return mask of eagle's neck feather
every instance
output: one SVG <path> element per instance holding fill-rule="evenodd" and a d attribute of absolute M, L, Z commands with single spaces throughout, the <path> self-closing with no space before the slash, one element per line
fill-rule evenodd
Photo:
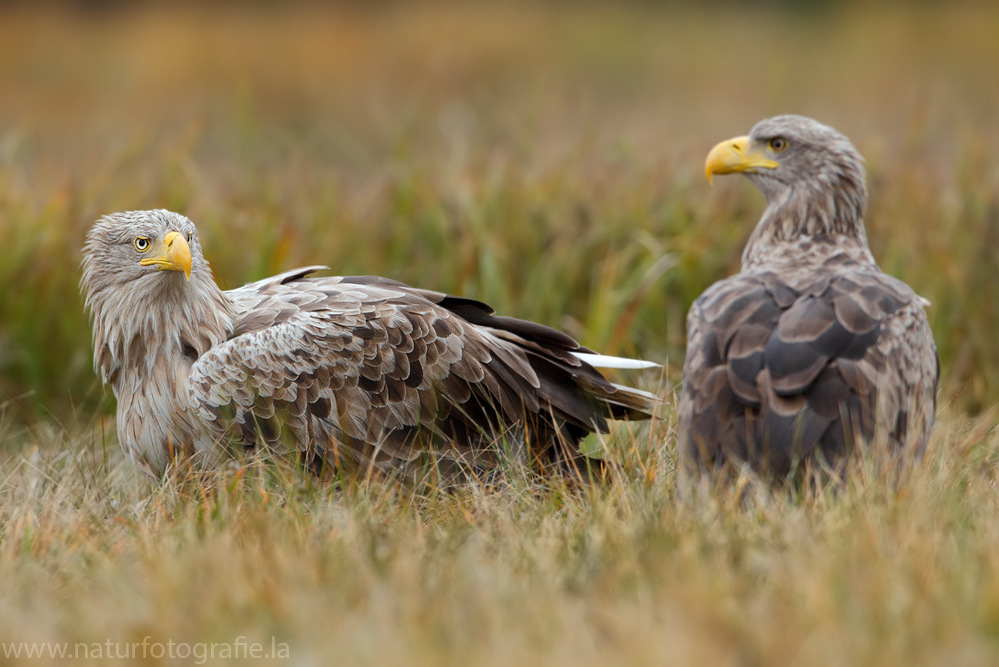
<path fill-rule="evenodd" d="M 830 253 L 847 253 L 858 262 L 876 264 L 870 252 L 863 219 L 866 203 L 866 194 L 862 172 L 853 177 L 840 173 L 835 182 L 819 177 L 793 185 L 773 195 L 745 247 L 742 258 L 743 271 L 754 269 L 778 256 L 793 257 L 796 248 L 815 245 L 828 248 Z M 821 253 L 805 253 L 799 259 L 807 262 L 809 254 L 817 256 L 822 261 Z"/>
<path fill-rule="evenodd" d="M 157 280 L 136 281 L 90 295 L 94 322 L 95 363 L 117 397 L 119 438 L 127 455 L 140 469 L 155 475 L 165 469 L 172 452 L 192 446 L 195 419 L 188 403 L 188 373 L 196 358 L 229 338 L 233 330 L 233 306 L 211 278 L 193 276 L 189 284 L 180 273 L 166 276 L 154 275 Z"/>

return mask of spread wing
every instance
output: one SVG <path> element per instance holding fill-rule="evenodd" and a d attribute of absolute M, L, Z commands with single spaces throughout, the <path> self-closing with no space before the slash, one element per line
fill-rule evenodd
<path fill-rule="evenodd" d="M 860 438 L 870 441 L 882 419 L 893 443 L 915 440 L 912 446 L 922 450 L 929 432 L 938 370 L 936 353 L 921 301 L 907 285 L 874 269 L 859 268 L 841 273 L 823 275 L 796 289 L 774 272 L 740 274 L 715 284 L 694 303 L 688 318 L 688 347 L 681 407 L 681 452 L 688 463 L 715 465 L 729 459 L 747 462 L 755 469 L 782 476 L 820 451 L 828 462 L 835 462 Z"/>
<path fill-rule="evenodd" d="M 273 445 L 282 440 L 314 457 L 340 464 L 349 461 L 401 467 L 431 449 L 467 463 L 493 465 L 496 439 L 505 435 L 543 451 L 563 440 L 573 442 L 592 430 L 606 431 L 608 417 L 646 417 L 654 398 L 613 385 L 572 353 L 583 350 L 570 337 L 538 324 L 494 316 L 488 306 L 479 302 L 416 289 L 394 281 L 375 277 L 307 278 L 311 266 L 226 293 L 241 311 L 232 338 L 198 358 L 190 370 L 191 401 L 216 438 L 252 444 L 262 436 Z"/>

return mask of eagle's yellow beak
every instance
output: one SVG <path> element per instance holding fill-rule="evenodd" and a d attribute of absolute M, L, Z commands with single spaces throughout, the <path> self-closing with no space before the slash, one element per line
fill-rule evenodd
<path fill-rule="evenodd" d="M 740 172 L 752 172 L 760 168 L 774 169 L 778 167 L 779 163 L 767 158 L 748 136 L 741 136 L 721 142 L 714 147 L 707 156 L 705 167 L 705 174 L 710 184 L 714 174 L 726 174 Z"/>
<path fill-rule="evenodd" d="M 175 231 L 171 231 L 166 234 L 163 240 L 160 255 L 145 258 L 140 261 L 140 265 L 157 265 L 158 270 L 182 271 L 186 276 L 187 280 L 190 280 L 191 272 L 192 258 L 189 245 L 183 235 Z"/>

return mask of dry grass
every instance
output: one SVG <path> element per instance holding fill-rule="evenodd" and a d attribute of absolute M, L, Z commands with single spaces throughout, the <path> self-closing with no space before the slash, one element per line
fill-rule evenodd
<path fill-rule="evenodd" d="M 990 6 L 848 9 L 802 14 L 714 5 L 710 9 L 420 5 L 389 4 L 376 11 L 301 9 L 142 11 L 91 15 L 0 10 L 0 641 L 231 642 L 238 636 L 289 642 L 294 662 L 306 664 L 993 664 L 999 656 L 995 405 L 999 398 L 999 261 L 999 90 L 997 80 L 999 9 Z M 872 196 L 868 233 L 881 264 L 927 297 L 943 364 L 942 416 L 928 460 L 898 488 L 865 471 L 840 492 L 688 506 L 677 502 L 668 421 L 637 437 L 624 474 L 606 487 L 583 492 L 534 485 L 514 474 L 505 487 L 408 496 L 391 487 L 319 486 L 281 465 L 249 465 L 213 478 L 150 487 L 122 462 L 107 417 L 114 408 L 91 371 L 88 325 L 76 287 L 82 235 L 99 214 L 135 208 L 170 207 L 194 218 L 220 283 L 229 286 L 302 264 L 327 263 L 340 274 L 373 273 L 489 301 L 504 313 L 560 326 L 598 350 L 670 362 L 665 381 L 639 380 L 669 397 L 683 356 L 685 310 L 705 286 L 733 270 L 762 202 L 746 184 L 724 180 L 709 192 L 700 169 L 709 146 L 778 111 L 808 113 L 845 131 L 868 158 Z"/>
<path fill-rule="evenodd" d="M 949 415 L 942 419 L 925 463 L 895 486 L 862 466 L 848 487 L 797 498 L 779 493 L 740 503 L 725 495 L 715 502 L 692 506 L 677 501 L 670 448 L 645 449 L 644 474 L 622 473 L 608 485 L 586 490 L 536 486 L 516 474 L 498 488 L 472 486 L 450 493 L 407 494 L 387 485 L 317 487 L 310 478 L 279 464 L 248 464 L 211 478 L 175 481 L 154 489 L 139 483 L 115 447 L 102 459 L 99 435 L 37 434 L 38 445 L 8 459 L 0 475 L 0 580 L 4 591 L 0 627 L 4 642 L 121 642 L 232 642 L 240 634 L 269 647 L 273 635 L 298 664 L 622 664 L 775 665 L 994 664 L 999 655 L 999 531 L 996 483 L 999 443 L 988 418 L 973 421 Z M 665 434 L 662 422 L 649 440 Z"/>

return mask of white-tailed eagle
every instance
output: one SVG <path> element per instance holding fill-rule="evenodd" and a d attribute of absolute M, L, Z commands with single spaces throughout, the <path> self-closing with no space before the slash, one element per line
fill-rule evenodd
<path fill-rule="evenodd" d="M 89 232 L 84 249 L 82 286 L 93 321 L 95 366 L 116 395 L 118 438 L 129 459 L 146 474 L 158 478 L 177 455 L 215 462 L 223 452 L 260 445 L 301 454 L 311 466 L 411 474 L 423 465 L 489 471 L 509 452 L 532 465 L 566 469 L 583 463 L 577 444 L 588 432 L 606 432 L 608 419 L 647 419 L 657 401 L 653 394 L 609 383 L 593 366 L 649 367 L 655 365 L 595 355 L 561 332 L 534 323 L 495 315 L 489 306 L 474 300 L 418 289 L 380 277 L 310 277 L 320 266 L 299 269 L 225 292 L 219 289 L 203 256 L 194 223 L 177 213 L 160 210 L 112 214 L 100 219 Z"/>
<path fill-rule="evenodd" d="M 711 285 L 694 303 L 688 315 L 688 337 L 679 422 L 681 468 L 686 475 L 745 465 L 772 479 L 808 469 L 816 462 L 839 467 L 856 445 L 881 437 L 894 454 L 920 456 L 927 444 L 934 418 L 939 366 L 935 345 L 924 309 L 926 302 L 905 283 L 881 271 L 870 252 L 863 221 L 867 197 L 861 157 L 845 136 L 811 119 L 798 116 L 779 116 L 759 122 L 749 135 L 723 141 L 711 150 L 705 165 L 708 180 L 715 174 L 743 173 L 765 197 L 767 206 L 744 250 L 740 273 Z"/>

